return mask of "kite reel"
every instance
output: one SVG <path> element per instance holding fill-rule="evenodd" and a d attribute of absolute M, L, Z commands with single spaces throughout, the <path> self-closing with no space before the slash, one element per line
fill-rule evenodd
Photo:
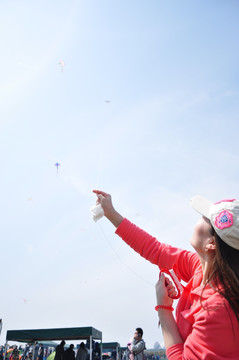
<path fill-rule="evenodd" d="M 168 270 L 167 268 L 164 268 L 160 270 L 160 273 L 165 273 L 165 274 L 170 276 L 177 291 L 177 294 L 174 296 L 171 297 L 174 299 L 178 299 L 181 295 L 181 293 L 184 289 L 178 278 L 173 269 Z"/>

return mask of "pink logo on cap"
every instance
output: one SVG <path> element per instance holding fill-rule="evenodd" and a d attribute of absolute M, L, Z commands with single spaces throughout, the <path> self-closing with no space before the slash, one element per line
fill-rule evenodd
<path fill-rule="evenodd" d="M 216 218 L 215 221 L 215 225 L 220 229 L 222 229 L 230 227 L 233 225 L 233 214 L 232 214 L 226 210 L 225 210 L 221 212 L 220 213 Z"/>

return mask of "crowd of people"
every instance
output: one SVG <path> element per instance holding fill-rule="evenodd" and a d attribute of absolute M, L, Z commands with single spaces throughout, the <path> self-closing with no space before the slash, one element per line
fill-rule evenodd
<path fill-rule="evenodd" d="M 34 349 L 33 344 L 28 344 L 24 347 L 20 345 L 19 347 L 15 345 L 10 347 L 7 351 L 6 360 L 47 360 L 50 355 L 54 352 L 54 356 L 52 360 L 89 360 L 89 344 L 82 342 L 75 348 L 73 344 L 70 344 L 70 346 L 65 346 L 66 344 L 64 340 L 55 348 L 51 346 L 45 346 L 42 344 L 36 344 Z M 93 360 L 99 360 L 101 354 L 100 347 L 98 342 L 93 342 L 93 346 L 92 357 Z M 5 350 L 4 346 L 0 346 L 0 360 L 4 359 Z"/>
<path fill-rule="evenodd" d="M 48 356 L 52 353 L 53 349 L 53 348 L 48 347 L 44 347 L 43 344 L 36 344 L 35 347 L 35 352 L 33 349 L 33 344 L 27 344 L 24 346 L 20 345 L 19 347 L 15 345 L 11 346 L 7 349 L 6 360 L 19 360 L 19 359 L 23 360 L 46 360 Z M 5 348 L 4 346 L 0 346 L 0 360 L 4 359 L 5 352 Z M 34 359 L 33 358 L 33 353 L 34 355 Z"/>
<path fill-rule="evenodd" d="M 85 342 L 81 342 L 77 350 L 75 352 L 74 347 L 72 343 L 66 350 L 64 349 L 65 343 L 64 339 L 61 342 L 56 348 L 54 360 L 87 360 L 89 357 L 89 351 L 87 347 L 84 343 Z M 99 343 L 95 342 L 93 347 L 92 358 L 95 360 L 99 360 L 100 358 L 100 350 Z"/>
<path fill-rule="evenodd" d="M 75 347 L 73 344 L 67 345 L 63 339 L 60 344 L 55 347 L 51 347 L 46 344 L 37 343 L 34 348 L 33 344 L 27 344 L 24 346 L 20 345 L 19 348 L 15 345 L 8 347 L 6 358 L 8 360 L 89 360 L 90 356 L 90 345 L 88 340 L 85 345 L 83 341 Z M 102 360 L 155 360 L 166 359 L 165 351 L 162 349 L 159 351 L 150 350 L 147 354 L 146 345 L 143 339 L 143 332 L 142 328 L 136 328 L 133 336 L 129 341 L 125 348 L 120 348 L 118 352 L 114 349 L 107 353 L 102 352 Z M 92 346 L 92 360 L 101 360 L 101 345 L 97 342 L 93 341 Z M 4 359 L 5 347 L 0 345 L 0 360 Z"/>

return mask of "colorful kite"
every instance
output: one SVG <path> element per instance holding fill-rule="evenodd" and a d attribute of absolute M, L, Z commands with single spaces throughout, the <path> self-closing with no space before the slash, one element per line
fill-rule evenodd
<path fill-rule="evenodd" d="M 59 63 L 60 66 L 61 64 L 61 72 L 64 72 L 65 63 L 61 60 Z"/>
<path fill-rule="evenodd" d="M 57 175 L 58 173 L 58 169 L 60 165 L 61 164 L 57 162 L 56 164 L 55 162 L 56 169 L 57 167 Z"/>

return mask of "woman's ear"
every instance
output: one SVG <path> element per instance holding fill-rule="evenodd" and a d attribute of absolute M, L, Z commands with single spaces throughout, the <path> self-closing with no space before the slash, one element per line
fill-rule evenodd
<path fill-rule="evenodd" d="M 206 251 L 215 250 L 216 250 L 216 248 L 215 237 L 213 236 L 211 236 L 206 245 Z"/>

